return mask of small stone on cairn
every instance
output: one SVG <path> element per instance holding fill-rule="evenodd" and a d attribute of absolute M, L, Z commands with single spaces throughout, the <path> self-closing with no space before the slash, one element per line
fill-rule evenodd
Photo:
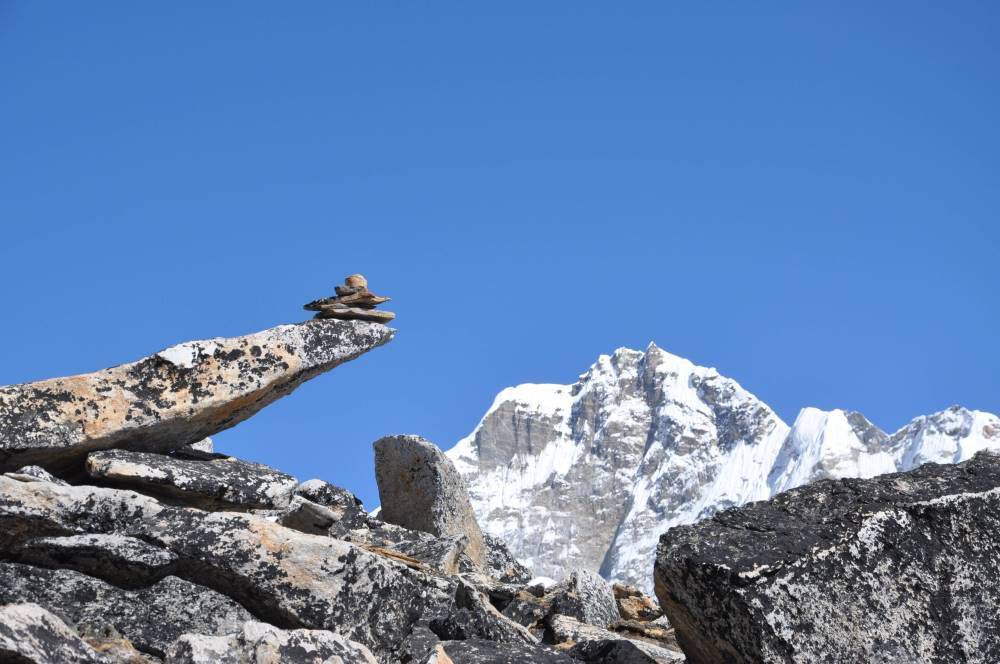
<path fill-rule="evenodd" d="M 368 290 L 366 278 L 360 274 L 354 274 L 347 277 L 344 284 L 335 288 L 336 296 L 319 299 L 304 305 L 305 309 L 319 312 L 313 318 L 331 318 L 351 320 L 361 320 L 385 323 L 395 318 L 395 314 L 387 311 L 376 311 L 374 307 L 390 300 L 390 298 L 376 295 Z"/>

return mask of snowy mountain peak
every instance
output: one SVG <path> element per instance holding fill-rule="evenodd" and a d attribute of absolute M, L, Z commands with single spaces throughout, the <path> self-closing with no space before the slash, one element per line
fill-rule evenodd
<path fill-rule="evenodd" d="M 724 508 L 766 498 L 807 482 L 830 477 L 863 477 L 912 468 L 928 461 L 949 462 L 964 460 L 983 448 L 1000 449 L 1000 417 L 957 407 L 916 419 L 890 436 L 855 411 L 804 408 L 790 428 L 769 407 L 731 378 L 661 349 L 651 342 L 643 352 L 623 347 L 600 357 L 572 385 L 524 384 L 502 390 L 473 432 L 447 453 L 467 480 L 473 504 L 484 530 L 502 539 L 538 574 L 557 578 L 573 566 L 597 570 L 608 577 L 648 587 L 657 538 L 668 527 L 700 520 Z"/>

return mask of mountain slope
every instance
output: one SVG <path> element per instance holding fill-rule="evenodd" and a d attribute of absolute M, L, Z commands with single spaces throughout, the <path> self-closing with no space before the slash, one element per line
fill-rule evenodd
<path fill-rule="evenodd" d="M 890 437 L 858 413 L 805 408 L 790 428 L 766 405 L 733 380 L 651 345 L 643 352 L 624 348 L 600 357 L 574 385 L 523 385 L 503 390 L 474 431 L 447 452 L 468 482 L 473 505 L 483 529 L 504 541 L 537 574 L 559 578 L 571 567 L 599 570 L 604 576 L 648 588 L 658 535 L 673 525 L 692 523 L 724 508 L 762 499 L 818 478 L 851 476 L 866 477 L 914 467 L 928 461 L 957 462 L 986 447 L 1000 448 L 1000 418 L 956 407 L 915 420 Z"/>

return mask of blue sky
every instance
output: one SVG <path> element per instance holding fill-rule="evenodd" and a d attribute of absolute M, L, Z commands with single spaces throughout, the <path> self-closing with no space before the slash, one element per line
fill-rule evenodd
<path fill-rule="evenodd" d="M 738 379 L 790 422 L 804 405 L 858 409 L 886 430 L 953 403 L 1000 412 L 1000 128 L 1000 12 L 996 3 L 519 3 L 37 3 L 0 1 L 0 289 L 5 317 L 0 339 L 0 384 L 89 371 L 138 358 L 179 341 L 244 333 L 306 318 L 300 304 L 328 293 L 349 272 L 364 271 L 376 291 L 392 296 L 399 334 L 392 344 L 324 376 L 217 439 L 220 449 L 307 477 L 324 477 L 377 504 L 370 442 L 384 434 L 418 432 L 446 447 L 470 431 L 502 387 L 523 382 L 571 382 L 601 353 L 650 342 Z"/>

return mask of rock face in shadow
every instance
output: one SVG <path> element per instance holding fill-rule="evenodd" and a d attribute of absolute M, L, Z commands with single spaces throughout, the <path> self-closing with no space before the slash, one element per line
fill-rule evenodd
<path fill-rule="evenodd" d="M 468 540 L 465 554 L 478 565 L 485 565 L 487 557 L 483 537 L 470 502 L 464 481 L 449 458 L 432 443 L 418 436 L 398 435 L 382 438 L 374 443 L 376 474 L 381 503 L 380 518 L 384 521 L 411 529 L 427 532 L 437 536 L 465 536 Z"/>
<path fill-rule="evenodd" d="M 697 664 L 757 662 L 1000 662 L 1000 630 L 996 618 L 1000 588 L 1000 455 L 984 452 L 958 465 L 927 464 L 913 471 L 860 480 L 824 480 L 760 502 L 728 510 L 698 524 L 673 528 L 661 537 L 655 568 L 656 593 L 690 662 Z"/>
<path fill-rule="evenodd" d="M 314 320 L 299 324 L 280 326 L 246 336 L 186 342 L 140 360 L 93 373 L 0 388 L 0 473 L 33 463 L 51 470 L 71 465 L 93 450 L 121 447 L 145 451 L 165 451 L 186 446 L 241 422 L 275 400 L 290 393 L 303 382 L 389 341 L 394 331 L 380 324 L 357 321 Z"/>

